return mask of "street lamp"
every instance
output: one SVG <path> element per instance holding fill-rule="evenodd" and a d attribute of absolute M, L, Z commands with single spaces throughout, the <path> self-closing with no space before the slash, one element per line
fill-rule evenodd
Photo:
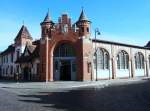
<path fill-rule="evenodd" d="M 98 28 L 96 28 L 95 31 L 95 60 L 96 72 L 96 82 L 98 79 L 97 74 L 98 76 L 97 71 L 97 50 L 96 43 L 97 35 L 101 35 L 101 34 Z"/>

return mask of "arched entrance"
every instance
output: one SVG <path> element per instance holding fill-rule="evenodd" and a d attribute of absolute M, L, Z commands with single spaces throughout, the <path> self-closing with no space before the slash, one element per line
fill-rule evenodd
<path fill-rule="evenodd" d="M 68 81 L 71 80 L 76 80 L 76 60 L 75 51 L 72 45 L 65 43 L 63 43 L 59 45 L 55 48 L 54 53 L 54 80 L 64 80 Z"/>

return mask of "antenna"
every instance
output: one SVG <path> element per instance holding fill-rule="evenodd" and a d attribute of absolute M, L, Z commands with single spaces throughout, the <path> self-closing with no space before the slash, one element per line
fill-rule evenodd
<path fill-rule="evenodd" d="M 81 9 L 84 10 L 84 7 L 82 5 Z"/>
<path fill-rule="evenodd" d="M 48 9 L 48 15 L 49 13 L 49 7 Z"/>
<path fill-rule="evenodd" d="M 23 26 L 24 24 L 24 19 L 22 22 Z"/>

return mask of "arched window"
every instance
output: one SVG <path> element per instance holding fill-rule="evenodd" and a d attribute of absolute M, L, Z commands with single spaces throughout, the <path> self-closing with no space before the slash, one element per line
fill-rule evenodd
<path fill-rule="evenodd" d="M 96 62 L 97 64 L 97 69 L 109 69 L 109 56 L 108 52 L 104 49 L 98 48 L 95 56 L 98 56 L 96 57 L 95 58 L 95 68 L 96 66 Z M 97 63 L 96 61 L 97 58 Z"/>
<path fill-rule="evenodd" d="M 122 50 L 118 53 L 117 58 L 117 68 L 120 69 L 128 69 L 129 63 L 129 55 L 127 54 L 128 53 Z"/>
<path fill-rule="evenodd" d="M 142 53 L 140 52 L 139 52 L 135 54 L 135 65 L 136 69 L 143 69 L 144 67 L 144 57 Z"/>
<path fill-rule="evenodd" d="M 64 43 L 62 44 L 60 44 L 56 49 L 54 52 L 54 56 L 57 57 L 74 57 L 75 55 L 75 51 L 72 45 Z"/>

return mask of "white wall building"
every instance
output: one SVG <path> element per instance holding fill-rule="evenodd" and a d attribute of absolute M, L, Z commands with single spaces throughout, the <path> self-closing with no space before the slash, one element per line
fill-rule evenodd
<path fill-rule="evenodd" d="M 21 56 L 24 51 L 25 47 L 27 43 L 31 43 L 32 42 L 32 38 L 26 27 L 23 25 L 17 35 L 15 39 L 15 40 L 14 44 L 13 44 L 9 46 L 8 47 L 7 49 L 0 53 L 0 57 L 1 63 L 0 62 L 1 68 L 0 72 L 1 76 L 8 78 L 14 78 L 16 73 L 21 73 L 20 66 L 15 63 L 17 59 Z"/>
<path fill-rule="evenodd" d="M 93 40 L 93 47 L 94 49 L 96 45 L 97 59 L 97 67 L 96 64 L 96 56 L 95 54 L 94 61 L 94 78 L 97 79 L 103 79 L 122 78 L 129 78 L 143 76 L 149 76 L 150 66 L 150 50 L 147 44 L 147 47 L 143 47 L 132 45 L 120 43 L 113 42 L 109 41 L 99 40 Z"/>

